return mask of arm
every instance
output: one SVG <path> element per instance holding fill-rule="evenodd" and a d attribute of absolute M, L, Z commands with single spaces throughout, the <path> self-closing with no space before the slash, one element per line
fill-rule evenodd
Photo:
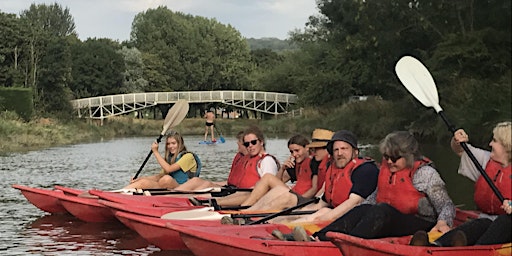
<path fill-rule="evenodd" d="M 318 176 L 316 175 L 315 174 L 312 178 L 312 187 L 304 193 L 301 196 L 305 198 L 312 198 L 316 193 L 318 189 L 317 188 L 317 182 Z"/>
<path fill-rule="evenodd" d="M 455 215 L 455 207 L 446 189 L 445 184 L 436 170 L 429 166 L 423 166 L 416 171 L 413 178 L 413 184 L 416 189 L 426 194 L 428 200 L 434 208 L 434 212 L 437 213 L 437 222 L 431 231 L 438 231 L 444 233 L 450 230 L 450 226 L 452 226 Z M 420 207 L 427 207 L 420 204 Z"/>
<path fill-rule="evenodd" d="M 462 156 L 462 154 L 464 151 L 461 145 L 459 144 L 462 142 L 467 143 L 469 140 L 469 138 L 466 133 L 463 129 L 459 129 L 457 130 L 456 130 L 453 137 L 452 136 L 451 142 L 450 144 L 453 151 L 460 157 Z"/>
<path fill-rule="evenodd" d="M 260 176 L 261 177 L 263 177 L 264 174 L 269 173 L 273 175 L 276 175 L 278 170 L 278 168 L 277 164 L 271 156 L 268 156 L 261 160 L 260 165 L 257 169 Z"/>
<path fill-rule="evenodd" d="M 291 179 L 289 178 L 291 178 L 286 170 L 286 169 L 295 167 L 295 162 L 293 157 L 291 156 L 289 157 L 288 157 L 286 161 L 281 165 L 279 170 L 276 176 L 280 179 L 285 183 Z"/>

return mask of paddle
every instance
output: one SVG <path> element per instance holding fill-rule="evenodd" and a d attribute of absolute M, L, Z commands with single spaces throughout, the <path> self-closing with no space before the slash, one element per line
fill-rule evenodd
<path fill-rule="evenodd" d="M 219 139 L 221 143 L 225 143 L 225 141 L 224 137 L 223 137 L 221 132 L 218 131 L 217 126 L 218 125 L 214 125 L 215 130 L 217 133 L 218 135 L 219 133 Z"/>
<path fill-rule="evenodd" d="M 267 216 L 261 219 L 251 222 L 245 225 L 251 225 L 260 224 L 277 217 L 290 214 L 293 210 L 304 207 L 305 206 L 313 203 L 317 203 L 320 199 L 321 198 L 316 197 L 297 205 L 293 207 L 288 208 L 284 210 Z"/>
<path fill-rule="evenodd" d="M 183 194 L 205 194 L 209 193 L 214 194 L 217 196 L 222 193 L 227 195 L 238 191 L 242 192 L 250 192 L 253 190 L 249 188 L 206 188 L 208 189 L 196 190 L 187 191 L 169 190 L 151 190 L 146 189 L 142 190 L 133 192 L 134 195 L 139 195 L 143 194 L 148 195 L 162 195 Z"/>
<path fill-rule="evenodd" d="M 178 100 L 168 112 L 164 121 L 163 129 L 159 136 L 156 140 L 159 144 L 166 131 L 170 128 L 176 126 L 181 123 L 181 122 L 185 117 L 189 109 L 189 105 L 187 101 L 183 100 Z M 136 179 L 149 159 L 152 153 L 151 149 L 149 153 L 133 178 Z"/>
<path fill-rule="evenodd" d="M 443 120 L 452 134 L 456 131 L 455 127 L 449 123 L 439 103 L 437 88 L 432 76 L 426 67 L 418 60 L 410 56 L 403 56 L 397 63 L 395 67 L 395 71 L 399 79 L 409 92 L 419 101 L 425 106 L 434 108 L 436 112 L 440 115 Z M 504 198 L 477 160 L 468 147 L 466 143 L 459 143 L 462 147 L 486 181 L 500 201 L 503 202 Z"/>

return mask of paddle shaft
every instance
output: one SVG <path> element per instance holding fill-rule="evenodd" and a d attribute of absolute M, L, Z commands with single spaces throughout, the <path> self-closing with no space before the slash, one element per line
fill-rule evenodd
<path fill-rule="evenodd" d="M 249 225 L 253 225 L 260 224 L 277 217 L 279 216 L 286 215 L 290 213 L 294 210 L 301 208 L 305 206 L 314 203 L 316 203 L 321 199 L 317 197 L 303 203 L 297 205 L 293 207 L 288 208 L 280 212 L 269 215 L 268 216 L 253 222 L 246 224 Z"/>
<path fill-rule="evenodd" d="M 466 143 L 462 142 L 463 143 L 459 143 L 464 150 L 475 166 L 484 178 L 493 191 L 500 201 L 502 203 L 505 199 L 501 193 L 492 181 L 481 165 L 479 163 L 475 156 L 472 153 L 468 147 Z M 456 130 L 454 126 L 449 122 L 445 115 L 443 111 L 438 112 L 438 113 L 448 127 L 449 131 L 453 134 L 454 134 Z"/>
<path fill-rule="evenodd" d="M 255 213 L 253 214 L 231 214 L 231 217 L 234 218 L 246 218 L 261 217 L 265 217 L 269 215 L 269 213 Z M 301 211 L 291 212 L 284 215 L 290 216 L 295 215 L 301 215 L 312 214 L 316 212 L 315 210 L 311 210 L 309 211 Z"/>
<path fill-rule="evenodd" d="M 134 179 L 136 179 L 144 167 L 151 156 L 152 154 L 152 150 L 150 150 L 150 151 L 142 164 L 137 172 L 133 178 Z M 160 143 L 163 136 L 163 134 L 160 134 L 160 135 L 157 139 L 156 141 L 159 143 Z"/>

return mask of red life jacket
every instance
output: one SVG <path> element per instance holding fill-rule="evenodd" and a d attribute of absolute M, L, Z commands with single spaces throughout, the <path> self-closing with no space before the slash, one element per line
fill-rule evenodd
<path fill-rule="evenodd" d="M 310 167 L 311 158 L 307 157 L 302 162 L 297 165 L 295 165 L 295 173 L 297 180 L 295 184 L 292 188 L 291 190 L 300 195 L 304 194 L 307 191 L 312 188 L 312 171 Z"/>
<path fill-rule="evenodd" d="M 239 152 L 235 155 L 235 156 L 232 162 L 231 169 L 227 180 L 227 184 L 231 186 L 239 187 L 237 183 L 238 183 L 240 178 L 240 174 L 244 172 L 245 161 L 246 162 L 248 158 L 243 154 Z"/>
<path fill-rule="evenodd" d="M 257 169 L 263 159 L 268 156 L 272 157 L 276 162 L 279 169 L 279 163 L 274 156 L 267 154 L 262 155 L 257 155 L 252 157 L 249 155 L 245 156 L 245 161 L 243 161 L 243 165 L 242 169 L 238 172 L 234 172 L 231 178 L 231 181 L 228 177 L 228 184 L 233 185 L 239 188 L 252 188 L 261 177 L 260 176 Z M 231 172 L 230 175 L 231 177 Z"/>
<path fill-rule="evenodd" d="M 327 164 L 328 164 L 330 160 L 330 156 L 331 155 L 327 154 L 326 155 L 321 161 L 318 167 L 317 176 L 318 174 L 317 183 L 317 188 L 320 189 L 323 185 L 324 184 L 327 170 Z"/>
<path fill-rule="evenodd" d="M 353 171 L 358 167 L 364 163 L 369 161 L 366 159 L 358 158 L 352 160 L 343 168 L 339 168 L 333 163 L 328 167 L 326 175 L 325 186 L 325 190 L 324 194 L 326 201 L 331 207 L 335 208 L 349 198 L 350 191 L 352 187 L 351 175 Z"/>
<path fill-rule="evenodd" d="M 504 214 L 506 213 L 500 206 L 504 203 L 499 201 L 499 200 L 483 176 L 481 174 L 475 184 L 474 200 L 478 209 L 487 214 Z M 510 164 L 506 167 L 502 167 L 500 163 L 490 159 L 485 167 L 485 171 L 493 182 L 505 199 L 512 199 L 512 173 Z"/>
<path fill-rule="evenodd" d="M 426 158 L 414 162 L 413 168 L 407 168 L 393 173 L 390 171 L 385 159 L 383 157 L 380 169 L 377 188 L 378 190 L 376 199 L 378 203 L 383 202 L 392 206 L 403 214 L 414 214 L 418 213 L 418 208 L 419 200 L 427 195 L 414 188 L 412 179 L 415 172 L 422 166 L 431 164 L 430 160 Z"/>

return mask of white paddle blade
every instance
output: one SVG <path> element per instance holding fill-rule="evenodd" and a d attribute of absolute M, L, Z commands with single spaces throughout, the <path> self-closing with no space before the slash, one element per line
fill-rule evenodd
<path fill-rule="evenodd" d="M 418 60 L 410 56 L 403 56 L 397 63 L 395 67 L 395 71 L 400 81 L 412 95 L 426 107 L 433 107 L 438 114 L 442 109 L 439 104 L 438 94 L 436 85 L 432 76 L 426 67 Z"/>
<path fill-rule="evenodd" d="M 172 212 L 165 214 L 161 216 L 161 219 L 169 219 L 190 220 L 219 220 L 224 216 L 231 216 L 228 214 L 221 214 L 215 211 L 214 211 L 212 207 L 204 207 L 206 208 L 202 208 L 184 211 L 180 211 Z"/>
<path fill-rule="evenodd" d="M 172 127 L 176 126 L 182 122 L 188 112 L 189 108 L 189 103 L 185 100 L 178 100 L 168 112 L 164 121 L 164 124 L 163 129 L 161 134 L 164 135 L 167 130 Z"/>

